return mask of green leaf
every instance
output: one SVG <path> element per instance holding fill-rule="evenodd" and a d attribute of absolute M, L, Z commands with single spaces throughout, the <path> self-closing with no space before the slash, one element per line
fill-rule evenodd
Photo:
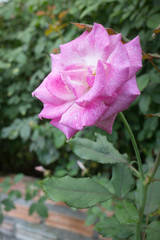
<path fill-rule="evenodd" d="M 20 51 L 17 55 L 16 59 L 15 59 L 17 63 L 21 64 L 19 65 L 24 65 L 26 63 L 27 59 L 26 55 L 22 52 L 24 50 L 20 50 Z"/>
<path fill-rule="evenodd" d="M 56 148 L 58 149 L 62 147 L 64 145 L 66 141 L 66 137 L 65 137 L 64 133 L 63 133 L 58 129 L 55 128 L 54 131 L 54 143 Z"/>
<path fill-rule="evenodd" d="M 156 14 L 152 15 L 152 16 L 148 18 L 147 23 L 147 27 L 153 29 L 157 27 L 160 23 L 160 14 Z"/>
<path fill-rule="evenodd" d="M 140 91 L 144 90 L 148 84 L 149 80 L 149 75 L 148 74 L 144 74 L 139 77 L 137 77 L 137 81 L 138 87 Z"/>
<path fill-rule="evenodd" d="M 85 138 L 76 138 L 72 140 L 70 140 L 70 143 L 73 144 L 73 150 L 75 154 L 81 158 L 86 160 L 90 160 L 105 164 L 109 163 L 112 164 L 123 162 L 127 162 L 126 161 L 125 157 L 118 152 L 113 146 L 113 144 L 107 141 L 106 137 L 99 134 L 96 134 L 97 137 L 96 142 Z"/>
<path fill-rule="evenodd" d="M 9 65 L 11 64 L 7 63 L 0 61 L 0 69 L 7 69 L 11 66 Z"/>
<path fill-rule="evenodd" d="M 105 214 L 99 206 L 95 206 L 90 208 L 89 208 L 87 212 L 87 215 L 85 223 L 86 226 L 92 225 L 96 223 L 98 221 L 96 220 L 101 220 L 105 218 L 106 215 Z M 107 203 L 109 201 L 108 199 Z"/>
<path fill-rule="evenodd" d="M 117 218 L 121 224 L 128 224 L 138 222 L 139 218 L 139 216 L 136 208 L 135 205 L 125 200 L 117 202 L 115 212 Z"/>
<path fill-rule="evenodd" d="M 142 95 L 139 102 L 139 107 L 142 113 L 145 114 L 146 114 L 149 108 L 149 106 L 151 102 L 151 97 L 148 95 Z"/>
<path fill-rule="evenodd" d="M 48 165 L 56 161 L 59 157 L 59 153 L 55 147 L 54 146 L 52 141 L 50 140 L 46 141 L 46 143 L 47 147 L 45 147 L 42 149 L 37 150 L 38 160 L 39 160 L 41 164 L 46 165 Z"/>
<path fill-rule="evenodd" d="M 38 189 L 32 189 L 32 190 L 27 188 L 26 191 L 25 198 L 27 201 L 30 200 L 36 196 L 38 192 Z"/>
<path fill-rule="evenodd" d="M 24 124 L 20 130 L 20 134 L 21 138 L 25 141 L 29 138 L 31 131 L 31 129 L 28 124 L 25 124 L 25 126 Z"/>
<path fill-rule="evenodd" d="M 4 216 L 3 215 L 1 208 L 0 209 L 0 224 L 2 224 Z"/>
<path fill-rule="evenodd" d="M 96 223 L 95 229 L 104 237 L 109 238 L 113 238 L 115 240 L 124 239 L 122 240 L 127 239 L 132 235 L 134 231 L 134 228 L 131 226 L 120 224 L 116 217 L 114 216 L 110 218 L 107 218 L 107 217 L 101 221 L 97 224 Z"/>
<path fill-rule="evenodd" d="M 20 174 L 22 173 L 18 174 L 15 176 L 13 182 L 14 180 L 14 184 L 16 184 L 22 180 L 24 176 L 24 174 Z"/>
<path fill-rule="evenodd" d="M 85 17 L 86 15 L 90 15 L 92 11 L 96 11 L 99 5 L 103 3 L 105 1 L 103 0 L 99 0 L 97 3 L 97 1 L 92 4 L 86 8 L 85 9 L 81 14 L 79 18 L 81 19 Z"/>
<path fill-rule="evenodd" d="M 134 184 L 134 179 L 129 168 L 123 164 L 119 164 L 114 166 L 113 165 L 112 176 L 111 181 L 110 182 L 114 190 L 114 195 L 118 197 L 119 199 L 123 199 L 132 188 Z"/>
<path fill-rule="evenodd" d="M 31 205 L 29 209 L 29 215 L 32 215 L 36 210 L 37 205 L 38 204 L 35 203 L 31 204 Z"/>
<path fill-rule="evenodd" d="M 42 184 L 43 184 L 44 191 L 45 191 L 48 197 L 54 201 L 63 201 L 70 206 L 77 208 L 86 208 L 94 205 L 100 202 L 103 202 L 111 198 L 111 193 L 106 189 L 94 181 L 93 179 L 89 178 L 74 178 L 67 176 L 60 178 L 52 178 L 44 180 Z"/>
<path fill-rule="evenodd" d="M 87 226 L 92 225 L 96 222 L 97 218 L 97 215 L 93 213 L 88 215 L 87 216 L 85 222 L 86 227 Z"/>
<path fill-rule="evenodd" d="M 13 191 L 9 192 L 9 195 L 8 195 L 10 199 L 14 197 L 19 198 L 22 196 L 21 192 L 18 190 L 11 190 Z"/>
<path fill-rule="evenodd" d="M 5 205 L 5 211 L 10 211 L 11 209 L 15 209 L 15 207 L 13 201 L 7 198 L 3 200 L 2 203 L 3 204 Z"/>
<path fill-rule="evenodd" d="M 47 199 L 47 197 L 45 196 L 41 196 L 38 201 L 38 203 L 44 203 Z"/>
<path fill-rule="evenodd" d="M 39 54 L 40 56 L 43 51 L 46 45 L 46 41 L 45 36 L 44 38 L 43 36 L 39 38 L 37 44 L 34 49 L 35 55 L 39 56 Z"/>
<path fill-rule="evenodd" d="M 4 181 L 1 183 L 0 184 L 0 188 L 2 188 L 4 193 L 5 193 L 10 189 L 11 185 L 11 178 L 10 177 L 6 177 Z"/>
<path fill-rule="evenodd" d="M 57 171 L 56 169 L 55 176 L 59 178 L 64 176 L 67 175 L 67 170 L 63 169 L 58 169 Z"/>
<path fill-rule="evenodd" d="M 146 229 L 147 235 L 146 240 L 159 240 L 160 238 L 160 222 L 156 221 L 154 221 L 147 226 L 147 231 Z"/>
<path fill-rule="evenodd" d="M 36 206 L 36 210 L 40 217 L 45 218 L 49 217 L 48 216 L 48 210 L 47 206 L 43 203 L 37 203 Z"/>

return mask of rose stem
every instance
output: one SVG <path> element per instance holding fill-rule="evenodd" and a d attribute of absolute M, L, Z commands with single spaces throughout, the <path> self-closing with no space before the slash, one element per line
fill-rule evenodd
<path fill-rule="evenodd" d="M 139 170 L 141 179 L 144 180 L 144 174 L 142 168 L 142 163 L 139 151 L 137 145 L 135 138 L 131 129 L 123 113 L 121 111 L 119 114 L 120 116 L 122 121 L 127 129 L 129 133 L 130 137 L 135 153 L 137 160 Z"/>
<path fill-rule="evenodd" d="M 145 179 L 144 174 L 142 168 L 142 163 L 140 155 L 135 138 L 131 129 L 123 113 L 121 111 L 119 114 L 121 118 L 122 121 L 127 129 L 130 136 L 131 141 L 134 149 L 137 160 L 138 167 L 140 175 L 141 185 L 142 185 L 141 200 L 139 210 L 139 220 L 136 225 L 136 227 L 135 240 L 141 240 L 141 227 L 142 221 L 144 210 L 145 205 L 146 201 L 147 187 L 148 186 L 143 183 L 145 183 Z"/>
<path fill-rule="evenodd" d="M 160 148 L 158 154 L 152 169 L 150 171 L 145 180 L 144 175 L 142 168 L 142 164 L 139 152 L 134 136 L 130 127 L 125 117 L 122 112 L 119 113 L 122 120 L 130 135 L 131 140 L 134 148 L 137 160 L 140 176 L 142 186 L 141 201 L 139 212 L 139 221 L 137 222 L 136 229 L 135 239 L 137 240 L 141 240 L 141 228 L 142 220 L 144 212 L 146 202 L 147 192 L 148 187 L 152 180 L 160 164 Z"/>

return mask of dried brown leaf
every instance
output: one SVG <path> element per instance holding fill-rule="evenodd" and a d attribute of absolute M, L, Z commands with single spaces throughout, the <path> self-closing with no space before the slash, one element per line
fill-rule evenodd
<path fill-rule="evenodd" d="M 85 29 L 84 28 L 89 32 L 92 30 L 93 26 L 93 25 L 86 24 L 80 23 L 70 23 L 76 26 L 81 29 Z"/>
<path fill-rule="evenodd" d="M 45 35 L 47 36 L 51 34 L 54 30 L 53 26 L 50 24 L 48 29 L 45 31 Z"/>
<path fill-rule="evenodd" d="M 159 25 L 152 31 L 156 34 L 160 33 L 160 25 Z"/>
<path fill-rule="evenodd" d="M 156 53 L 145 53 L 143 50 L 143 59 L 149 59 L 150 60 L 154 58 L 159 59 L 160 59 L 160 54 Z"/>
<path fill-rule="evenodd" d="M 44 11 L 39 11 L 35 14 L 38 16 L 41 16 L 46 15 L 46 12 Z"/>
<path fill-rule="evenodd" d="M 70 23 L 76 26 L 81 29 L 85 29 L 84 28 L 89 32 L 92 30 L 93 26 L 93 25 L 86 24 L 80 23 Z M 111 28 L 106 28 L 106 32 L 107 31 L 109 35 L 113 35 L 118 33 Z M 122 36 L 122 43 L 126 43 L 129 42 L 129 39 L 126 38 Z"/>
<path fill-rule="evenodd" d="M 52 51 L 53 54 L 58 54 L 60 51 L 60 49 L 58 48 L 53 48 Z"/>
<path fill-rule="evenodd" d="M 149 118 L 156 117 L 160 117 L 160 113 L 153 114 L 151 113 L 149 114 L 148 114 L 144 117 Z"/>
<path fill-rule="evenodd" d="M 69 11 L 70 10 L 67 10 L 63 11 L 58 14 L 58 18 L 60 21 L 66 16 Z"/>

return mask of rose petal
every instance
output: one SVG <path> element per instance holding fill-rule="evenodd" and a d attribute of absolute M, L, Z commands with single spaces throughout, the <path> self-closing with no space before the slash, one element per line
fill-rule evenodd
<path fill-rule="evenodd" d="M 83 95 L 83 96 L 76 100 L 76 103 L 81 106 L 87 106 L 92 101 L 96 99 L 96 98 L 100 98 L 108 105 L 110 105 L 115 99 L 117 95 L 118 94 L 113 94 L 113 96 L 109 97 L 108 96 L 108 90 L 106 89 L 107 81 L 110 81 L 107 76 L 109 71 L 108 67 L 106 64 L 99 60 L 97 65 L 97 69 L 94 83 L 93 85 L 88 92 Z"/>
<path fill-rule="evenodd" d="M 66 126 L 60 123 L 58 122 L 60 122 L 60 118 L 55 118 L 57 119 L 53 119 L 50 123 L 57 128 L 58 128 L 66 135 L 67 139 L 68 139 L 75 135 L 78 131 L 72 128 Z"/>
<path fill-rule="evenodd" d="M 110 134 L 112 133 L 112 130 L 113 124 L 117 115 L 118 114 L 113 114 L 112 116 L 102 121 L 100 121 L 94 124 L 94 126 L 96 126 L 102 129 Z"/>
<path fill-rule="evenodd" d="M 106 58 L 110 57 L 109 56 L 114 50 L 121 41 L 121 33 L 113 35 L 111 35 L 109 36 L 110 42 L 109 46 L 106 53 Z"/>
<path fill-rule="evenodd" d="M 76 103 L 71 106 L 62 116 L 60 123 L 69 127 L 71 127 L 78 130 L 82 130 L 85 126 L 90 126 L 94 125 L 94 124 L 107 109 L 109 107 L 103 102 L 98 100 L 93 102 L 88 106 L 86 107 L 82 107 L 76 104 Z"/>
<path fill-rule="evenodd" d="M 129 56 L 130 66 L 129 78 L 130 78 L 135 75 L 138 70 L 142 67 L 142 52 L 139 39 L 139 36 L 138 36 L 129 42 L 125 44 L 124 43 L 124 47 L 125 47 L 127 51 Z"/>
<path fill-rule="evenodd" d="M 62 45 L 60 45 L 60 47 L 62 58 L 62 62 L 63 66 L 76 65 L 79 63 L 80 65 L 84 65 L 84 59 L 79 57 L 78 48 L 82 43 L 83 46 L 83 42 L 86 36 L 89 34 L 88 31 L 85 31 L 82 35 L 74 40 Z"/>
<path fill-rule="evenodd" d="M 52 72 L 56 73 L 57 72 L 61 71 L 63 68 L 61 62 L 61 54 L 50 54 L 51 58 L 52 68 Z"/>
<path fill-rule="evenodd" d="M 85 61 L 88 66 L 97 66 L 97 63 L 99 59 L 103 61 L 107 61 L 107 57 L 106 53 L 108 50 L 110 42 L 110 39 L 108 34 L 106 30 L 102 25 L 95 23 L 93 28 L 89 35 L 86 37 L 84 43 L 87 48 L 87 56 L 85 57 Z"/>
<path fill-rule="evenodd" d="M 129 67 L 130 67 L 128 54 L 124 46 L 120 41 L 119 43 L 109 57 L 106 63 L 107 64 L 109 69 L 108 68 L 107 79 L 105 89 L 107 94 L 105 95 L 109 96 L 112 96 L 114 92 L 115 92 L 128 80 L 129 74 Z"/>
<path fill-rule="evenodd" d="M 63 71 L 61 74 L 63 83 L 64 82 L 67 86 L 68 84 L 69 89 L 71 89 L 74 94 L 76 98 L 78 98 L 86 92 L 88 88 L 88 85 L 86 81 L 87 75 L 87 71 L 83 70 L 75 70 L 73 71 Z"/>
<path fill-rule="evenodd" d="M 56 97 L 64 101 L 72 101 L 74 99 L 74 95 L 72 91 L 67 87 L 68 86 L 64 84 L 62 80 L 61 75 L 60 73 L 56 75 L 53 75 L 52 73 L 48 75 L 48 78 L 46 82 L 46 87 L 49 93 L 54 97 Z"/>
<path fill-rule="evenodd" d="M 97 66 L 95 80 L 93 86 L 89 91 L 75 102 L 81 106 L 85 106 L 95 99 L 95 98 L 100 97 L 104 100 L 106 104 L 110 105 L 115 99 L 117 95 L 116 92 L 123 84 L 125 82 L 128 80 L 129 70 L 129 61 L 127 52 L 121 42 L 120 41 L 118 45 L 116 48 L 109 57 L 105 65 L 101 60 L 99 60 Z"/>
<path fill-rule="evenodd" d="M 106 53 L 110 40 L 109 41 L 109 36 L 106 30 L 102 25 L 98 24 L 95 23 L 93 28 L 91 32 L 89 33 L 85 31 L 80 37 L 75 40 L 61 46 L 62 63 L 64 66 L 76 64 L 80 64 L 90 66 L 90 65 L 95 66 L 97 65 L 98 59 L 105 60 L 106 60 Z"/>
<path fill-rule="evenodd" d="M 58 105 L 64 102 L 63 100 L 58 97 L 60 96 L 55 96 L 49 92 L 46 86 L 46 83 L 48 80 L 49 75 L 51 75 L 50 73 L 43 81 L 40 85 L 32 94 L 32 96 L 35 96 L 36 97 L 44 103 L 50 103 L 56 105 Z"/>
<path fill-rule="evenodd" d="M 137 97 L 140 93 L 138 88 L 137 86 L 136 79 L 137 78 L 133 77 L 125 83 L 117 93 L 117 97 L 114 103 L 112 104 L 111 104 L 109 108 L 102 116 L 99 120 L 100 121 L 102 121 L 118 113 L 127 109 L 130 105 Z"/>
<path fill-rule="evenodd" d="M 70 101 L 72 102 L 66 102 L 63 104 L 56 106 L 52 104 L 49 103 L 45 104 L 44 103 L 44 107 L 43 109 L 39 115 L 39 116 L 42 120 L 42 117 L 47 119 L 51 119 L 60 117 L 74 102 Z"/>
<path fill-rule="evenodd" d="M 62 98 L 61 100 L 58 94 L 56 96 L 52 93 L 55 92 L 55 88 L 53 85 L 52 90 L 53 91 L 48 91 L 47 84 L 50 80 L 50 79 L 54 78 L 53 76 L 57 74 L 61 69 L 62 71 L 61 60 L 61 54 L 56 54 L 58 55 L 51 54 L 50 57 L 51 55 L 52 66 L 52 70 L 54 73 L 51 72 L 43 81 L 39 87 L 32 93 L 32 96 L 35 96 L 44 103 L 50 103 L 54 105 L 57 105 L 63 103 L 64 101 Z"/>

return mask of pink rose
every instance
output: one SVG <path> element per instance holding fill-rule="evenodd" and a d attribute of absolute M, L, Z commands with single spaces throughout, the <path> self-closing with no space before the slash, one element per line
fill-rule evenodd
<path fill-rule="evenodd" d="M 61 53 L 56 55 L 51 54 L 52 65 L 52 69 L 48 76 L 43 81 L 39 87 L 33 92 L 33 96 L 35 96 L 43 102 L 44 107 L 39 116 L 41 118 L 51 119 L 51 124 L 63 131 L 67 138 L 68 139 L 84 128 L 86 126 L 91 126 L 93 125 L 101 128 L 111 134 L 114 121 L 118 113 L 128 108 L 140 93 L 137 86 L 135 75 L 138 70 L 142 67 L 142 58 L 140 42 L 138 37 L 125 44 L 122 44 L 121 39 L 121 34 L 109 35 L 106 30 L 102 25 L 95 23 L 93 28 L 90 33 L 86 31 L 78 38 L 70 42 L 60 46 Z"/>

